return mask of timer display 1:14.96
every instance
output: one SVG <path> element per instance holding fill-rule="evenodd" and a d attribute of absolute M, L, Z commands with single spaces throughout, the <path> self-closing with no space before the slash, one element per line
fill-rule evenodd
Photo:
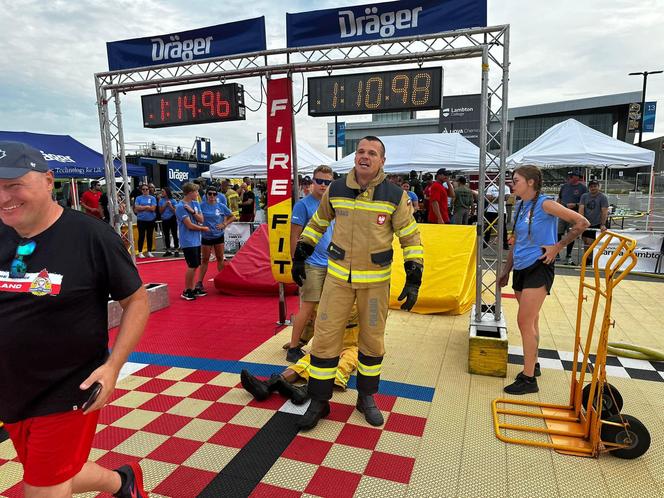
<path fill-rule="evenodd" d="M 416 110 L 439 109 L 441 104 L 442 67 L 425 68 L 358 74 L 344 74 L 335 76 L 308 78 L 308 100 L 309 116 L 326 116 L 350 114 L 362 114 L 388 112 L 398 112 L 404 110 Z"/>
<path fill-rule="evenodd" d="M 245 120 L 244 92 L 242 85 L 235 83 L 205 87 L 193 88 L 171 92 L 161 93 L 142 96 L 142 106 L 144 127 L 155 128 L 226 121 Z"/>

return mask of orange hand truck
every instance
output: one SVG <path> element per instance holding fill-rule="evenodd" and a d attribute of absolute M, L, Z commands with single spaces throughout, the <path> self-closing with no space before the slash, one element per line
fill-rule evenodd
<path fill-rule="evenodd" d="M 643 455 L 650 447 L 650 434 L 644 425 L 636 418 L 622 413 L 623 400 L 618 390 L 606 382 L 606 362 L 609 327 L 616 325 L 610 316 L 614 288 L 627 276 L 638 260 L 634 253 L 636 240 L 608 231 L 598 233 L 596 240 L 584 254 L 581 268 L 578 299 L 569 404 L 564 405 L 507 399 L 495 399 L 492 403 L 493 420 L 496 437 L 505 442 L 551 448 L 561 453 L 597 458 L 601 452 L 610 452 L 619 458 L 632 459 Z M 603 318 L 599 330 L 595 362 L 590 362 L 590 353 L 597 316 L 602 298 L 604 302 Z M 507 417 L 522 417 L 542 419 L 547 426 L 536 427 L 504 422 Z M 585 344 L 581 336 L 584 302 L 588 302 L 588 296 L 592 296 L 592 305 Z M 506 435 L 507 431 L 539 433 L 548 435 L 548 441 L 516 438 Z M 586 258 L 591 257 L 595 248 L 599 248 L 592 264 L 592 275 L 586 278 Z M 613 241 L 613 251 L 604 265 L 600 269 L 599 260 Z M 529 407 L 530 412 L 506 407 L 509 405 Z M 584 386 L 586 373 L 591 374 L 591 381 Z M 538 407 L 541 411 L 532 410 Z"/>

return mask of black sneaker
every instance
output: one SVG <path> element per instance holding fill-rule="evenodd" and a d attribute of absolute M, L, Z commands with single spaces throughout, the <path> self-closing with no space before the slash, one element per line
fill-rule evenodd
<path fill-rule="evenodd" d="M 301 358 L 305 356 L 306 353 L 301 349 L 298 347 L 294 347 L 296 348 L 288 348 L 286 357 L 287 361 L 293 363 L 297 363 Z"/>
<path fill-rule="evenodd" d="M 194 290 L 190 289 L 185 289 L 182 293 L 180 297 L 188 301 L 192 301 L 196 299 L 196 296 Z"/>
<path fill-rule="evenodd" d="M 144 489 L 142 470 L 138 462 L 133 462 L 114 470 L 121 476 L 122 484 L 120 489 L 112 496 L 119 498 L 147 498 L 148 494 Z"/>
<path fill-rule="evenodd" d="M 175 250 L 173 254 L 174 257 L 179 257 L 180 255 L 179 251 L 177 250 Z"/>
<path fill-rule="evenodd" d="M 167 257 L 172 256 L 173 253 L 169 250 L 167 250 L 163 253 L 163 257 Z"/>
<path fill-rule="evenodd" d="M 521 373 L 517 375 L 515 382 L 509 385 L 504 388 L 504 392 L 515 395 L 520 395 L 539 392 L 537 381 L 535 377 L 528 377 Z"/>
<path fill-rule="evenodd" d="M 534 376 L 536 377 L 540 377 L 541 375 L 541 371 L 539 362 L 537 362 L 535 366 L 534 372 Z M 515 377 L 515 381 L 519 376 L 519 375 L 523 374 L 523 372 L 521 372 Z"/>
<path fill-rule="evenodd" d="M 193 291 L 195 297 L 200 297 L 207 296 L 207 293 L 203 287 L 196 287 Z"/>

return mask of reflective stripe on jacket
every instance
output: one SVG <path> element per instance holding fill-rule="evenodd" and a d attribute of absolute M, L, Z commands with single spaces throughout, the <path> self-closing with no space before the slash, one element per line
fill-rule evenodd
<path fill-rule="evenodd" d="M 424 253 L 417 224 L 413 218 L 410 200 L 406 192 L 399 187 L 387 181 L 382 168 L 364 191 L 357 182 L 353 168 L 346 177 L 333 182 L 323 196 L 317 211 L 303 231 L 300 240 L 311 245 L 316 245 L 332 219 L 337 219 L 328 252 L 328 275 L 350 283 L 356 288 L 382 285 L 390 280 L 393 255 L 392 242 L 394 234 L 399 238 L 405 261 L 411 260 L 422 264 Z"/>

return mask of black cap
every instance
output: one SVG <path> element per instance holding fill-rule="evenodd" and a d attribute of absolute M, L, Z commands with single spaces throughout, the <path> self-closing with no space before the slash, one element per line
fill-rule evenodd
<path fill-rule="evenodd" d="M 582 176 L 580 172 L 577 170 L 572 170 L 568 171 L 568 176 L 576 176 L 580 178 Z"/>
<path fill-rule="evenodd" d="M 447 169 L 443 168 L 439 168 L 441 169 L 437 170 L 436 175 L 442 175 L 449 176 L 450 174 L 450 173 Z"/>
<path fill-rule="evenodd" d="M 22 176 L 31 171 L 42 172 L 47 172 L 49 169 L 47 162 L 40 151 L 24 143 L 12 141 L 0 141 L 0 179 L 14 179 Z"/>
<path fill-rule="evenodd" d="M 592 186 L 595 185 L 599 186 L 600 185 L 599 181 L 595 180 L 591 180 L 588 184 L 588 186 Z"/>

